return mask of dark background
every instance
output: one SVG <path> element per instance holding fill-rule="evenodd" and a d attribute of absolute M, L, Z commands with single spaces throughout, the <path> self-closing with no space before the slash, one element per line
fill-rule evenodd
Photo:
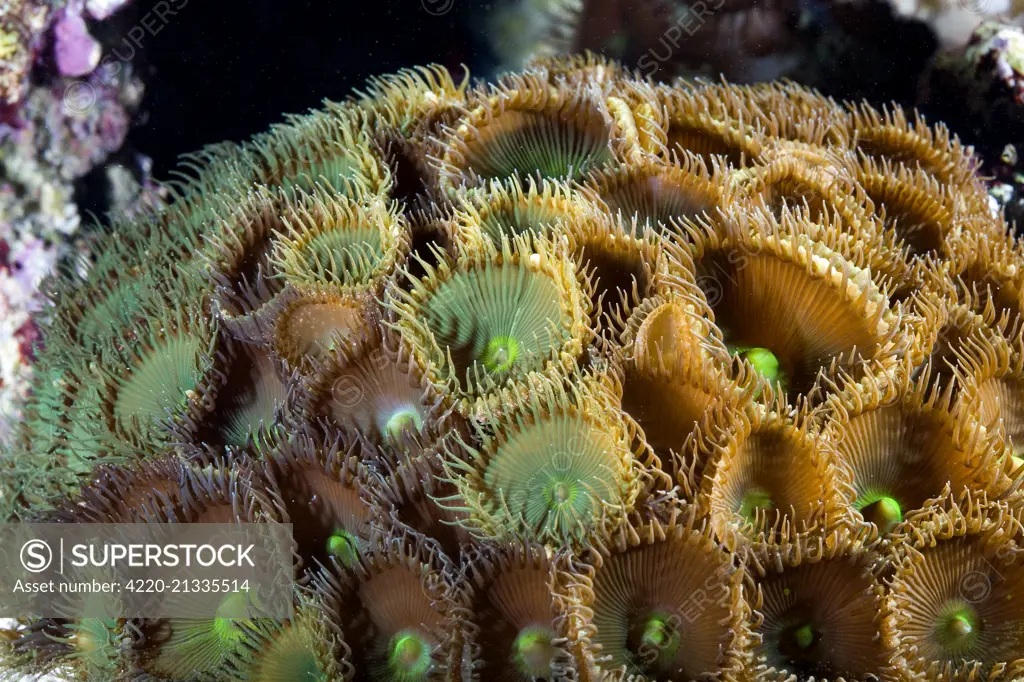
<path fill-rule="evenodd" d="M 128 145 L 153 159 L 156 179 L 166 178 L 179 155 L 224 140 L 241 141 L 281 120 L 284 113 L 300 113 L 319 106 L 323 99 L 343 99 L 370 76 L 391 73 L 405 67 L 436 62 L 456 71 L 463 62 L 478 74 L 494 65 L 483 36 L 470 28 L 475 22 L 474 13 L 486 9 L 472 0 L 457 0 L 444 16 L 431 16 L 417 0 L 189 0 L 176 16 L 168 16 L 166 25 L 155 35 L 147 35 L 142 41 L 141 59 L 136 63 L 146 83 L 146 95 Z M 130 11 L 139 20 L 155 2 L 140 0 Z"/>
<path fill-rule="evenodd" d="M 509 0 L 171 0 L 177 6 L 186 3 L 155 35 L 146 35 L 133 63 L 146 84 L 146 95 L 122 155 L 142 154 L 153 159 L 152 175 L 158 180 L 166 179 L 180 155 L 223 140 L 242 141 L 280 121 L 285 113 L 302 113 L 328 99 L 342 100 L 371 76 L 392 73 L 402 68 L 435 62 L 457 72 L 461 63 L 468 65 L 474 76 L 492 77 L 497 64 L 487 40 L 487 19 L 498 5 Z M 988 155 L 999 155 L 1007 126 L 983 122 L 965 106 L 962 93 L 931 89 L 928 100 L 921 97 L 935 43 L 926 27 L 896 18 L 886 0 L 864 0 L 853 5 L 822 0 L 801 0 L 802 6 L 816 8 L 813 25 L 801 30 L 809 49 L 803 81 L 840 100 L 867 100 L 877 107 L 895 101 L 906 107 L 919 106 L 931 121 L 943 120 L 968 143 L 978 144 Z M 138 25 L 158 0 L 136 0 L 102 29 L 106 45 L 116 48 L 127 32 Z M 435 8 L 449 2 L 452 8 L 439 17 L 428 12 L 424 5 Z"/>

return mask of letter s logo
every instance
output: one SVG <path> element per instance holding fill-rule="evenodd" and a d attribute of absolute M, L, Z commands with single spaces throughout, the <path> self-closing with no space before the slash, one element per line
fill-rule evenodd
<path fill-rule="evenodd" d="M 32 573 L 39 573 L 46 570 L 52 563 L 53 555 L 52 551 L 48 544 L 42 540 L 34 539 L 26 542 L 22 547 L 20 553 L 21 563 L 26 570 Z"/>

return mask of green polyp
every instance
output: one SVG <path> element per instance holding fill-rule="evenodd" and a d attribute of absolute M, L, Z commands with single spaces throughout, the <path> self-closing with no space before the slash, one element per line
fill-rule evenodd
<path fill-rule="evenodd" d="M 888 533 L 903 520 L 902 508 L 899 502 L 894 498 L 883 495 L 866 496 L 857 506 L 865 520 L 877 526 L 881 532 Z"/>
<path fill-rule="evenodd" d="M 643 629 L 641 640 L 646 645 L 664 650 L 671 646 L 675 637 L 675 633 L 668 619 L 659 613 L 648 617 Z"/>
<path fill-rule="evenodd" d="M 481 357 L 481 361 L 486 370 L 491 373 L 501 373 L 510 370 L 514 365 L 520 354 L 519 342 L 511 336 L 494 336 L 488 342 Z"/>
<path fill-rule="evenodd" d="M 358 167 L 347 157 L 341 155 L 313 161 L 305 171 L 297 174 L 293 177 L 287 177 L 281 182 L 286 188 L 297 187 L 308 193 L 313 191 L 315 184 L 326 182 L 331 189 L 344 194 L 348 188 L 347 180 L 353 180 L 359 176 Z"/>
<path fill-rule="evenodd" d="M 354 535 L 344 530 L 338 530 L 329 537 L 326 544 L 328 554 L 332 557 L 342 566 L 349 567 L 355 563 L 358 555 L 358 549 L 357 540 Z"/>
<path fill-rule="evenodd" d="M 980 633 L 979 622 L 976 611 L 969 605 L 959 602 L 950 605 L 942 612 L 935 630 L 935 636 L 938 643 L 951 655 L 964 655 L 969 653 L 977 643 Z"/>
<path fill-rule="evenodd" d="M 774 383 L 780 381 L 782 376 L 778 359 L 771 351 L 765 348 L 751 348 L 742 354 L 762 376 L 770 382 Z"/>
<path fill-rule="evenodd" d="M 110 670 L 116 665 L 118 650 L 118 638 L 117 633 L 119 626 L 116 619 L 98 618 L 85 618 L 72 625 L 69 629 L 74 633 L 68 641 L 75 649 L 75 656 L 82 658 L 86 662 L 87 668 L 97 672 L 101 670 Z"/>
<path fill-rule="evenodd" d="M 815 658 L 815 650 L 820 643 L 821 633 L 812 619 L 802 617 L 794 620 L 781 632 L 778 642 L 779 653 L 792 664 L 798 664 L 802 661 L 809 661 Z"/>
<path fill-rule="evenodd" d="M 575 501 L 578 495 L 577 485 L 564 481 L 557 480 L 551 482 L 548 488 L 547 493 L 550 502 L 553 507 L 558 507 L 571 506 Z"/>
<path fill-rule="evenodd" d="M 239 639 L 243 635 L 243 630 L 240 626 L 246 619 L 240 618 L 238 614 L 248 612 L 248 594 L 244 592 L 234 592 L 223 599 L 217 608 L 213 625 L 213 629 L 218 639 L 222 641 L 231 641 Z"/>
<path fill-rule="evenodd" d="M 815 639 L 815 633 L 813 627 L 809 624 L 805 624 L 796 628 L 793 632 L 793 640 L 797 647 L 802 650 L 805 650 L 811 647 Z"/>
<path fill-rule="evenodd" d="M 113 414 L 122 428 L 135 432 L 148 433 L 162 419 L 166 418 L 168 409 L 179 409 L 188 404 L 189 395 L 193 394 L 202 378 L 201 359 L 203 348 L 203 339 L 183 334 L 165 339 L 153 349 L 143 353 L 120 382 L 113 407 Z"/>
<path fill-rule="evenodd" d="M 669 635 L 666 631 L 666 623 L 661 619 L 652 619 L 646 624 L 642 638 L 644 643 L 658 647 L 664 645 L 668 640 Z"/>
<path fill-rule="evenodd" d="M 416 432 L 420 430 L 423 424 L 422 419 L 418 411 L 412 408 L 406 408 L 395 412 L 389 417 L 386 423 L 384 431 L 389 441 L 393 443 L 398 443 L 402 441 L 403 434 L 407 432 Z"/>
<path fill-rule="evenodd" d="M 762 347 L 730 346 L 731 353 L 748 361 L 763 378 L 771 384 L 785 385 L 785 378 L 779 360 L 771 350 Z"/>
<path fill-rule="evenodd" d="M 651 670 L 661 668 L 669 661 L 675 658 L 681 644 L 681 635 L 678 629 L 673 623 L 674 619 L 664 612 L 654 612 L 648 614 L 639 621 L 634 623 L 633 630 L 633 642 L 640 660 L 644 662 L 644 667 Z"/>
<path fill-rule="evenodd" d="M 428 672 L 432 663 L 430 645 L 421 635 L 414 631 L 408 630 L 402 630 L 395 634 L 388 643 L 388 667 L 398 680 L 413 680 L 423 678 Z"/>
<path fill-rule="evenodd" d="M 551 665 L 556 649 L 552 642 L 555 638 L 555 634 L 549 629 L 539 626 L 528 626 L 520 631 L 515 640 L 512 647 L 512 662 L 518 671 L 528 676 L 536 678 L 545 678 L 550 675 Z"/>
<path fill-rule="evenodd" d="M 974 629 L 970 619 L 965 615 L 957 615 L 950 621 L 949 628 L 952 633 L 959 637 L 964 637 L 972 634 Z"/>
<path fill-rule="evenodd" d="M 767 491 L 761 488 L 753 488 L 748 490 L 743 494 L 738 512 L 745 519 L 752 523 L 756 521 L 758 512 L 765 512 L 774 508 L 770 495 Z"/>
<path fill-rule="evenodd" d="M 219 617 L 214 619 L 213 628 L 215 634 L 218 640 L 223 642 L 227 641 L 231 641 L 239 638 L 243 632 L 241 628 L 237 626 L 234 619 L 224 618 Z"/>
<path fill-rule="evenodd" d="M 244 678 L 252 682 L 327 682 L 335 677 L 328 677 L 321 664 L 317 649 L 320 645 L 318 633 L 306 624 L 299 623 L 281 630 L 269 630 L 274 634 L 257 655 L 253 670 Z M 215 679 L 224 679 L 222 675 Z"/>

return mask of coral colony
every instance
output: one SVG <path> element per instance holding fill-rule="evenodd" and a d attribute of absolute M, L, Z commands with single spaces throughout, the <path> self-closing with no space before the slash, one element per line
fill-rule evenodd
<path fill-rule="evenodd" d="M 1001 216 L 993 214 L 970 152 L 946 132 L 902 111 L 840 105 L 794 85 L 655 84 L 591 56 L 537 61 L 524 72 L 474 87 L 433 66 L 375 80 L 358 97 L 288 121 L 244 145 L 219 145 L 190 157 L 169 208 L 115 221 L 86 276 L 70 268 L 52 283 L 34 394 L 14 451 L 4 458 L 7 513 L 21 519 L 76 521 L 286 522 L 294 524 L 296 609 L 294 620 L 25 620 L 4 635 L 4 665 L 9 671 L 56 672 L 75 679 L 243 680 L 1020 680 L 1024 674 L 1024 498 L 1018 445 L 1024 437 L 1024 253 Z"/>

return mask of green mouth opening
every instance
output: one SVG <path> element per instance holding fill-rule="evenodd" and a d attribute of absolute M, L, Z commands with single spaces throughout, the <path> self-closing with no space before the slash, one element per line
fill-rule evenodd
<path fill-rule="evenodd" d="M 553 481 L 546 491 L 549 502 L 554 507 L 561 507 L 572 506 L 576 499 L 578 494 L 578 486 L 564 481 Z"/>
<path fill-rule="evenodd" d="M 538 626 L 528 626 L 520 631 L 515 640 L 512 647 L 512 662 L 516 669 L 523 674 L 535 678 L 548 678 L 551 673 L 551 665 L 557 648 L 552 643 L 555 638 L 555 634 L 550 629 Z"/>
<path fill-rule="evenodd" d="M 779 360 L 772 351 L 766 348 L 758 347 L 732 346 L 730 349 L 732 353 L 748 361 L 761 376 L 771 384 L 784 384 L 784 377 Z"/>
<path fill-rule="evenodd" d="M 811 647 L 815 639 L 815 634 L 813 628 L 808 623 L 795 629 L 793 633 L 793 640 L 798 648 L 805 650 Z"/>
<path fill-rule="evenodd" d="M 657 611 L 649 613 L 635 623 L 632 629 L 633 635 L 632 639 L 639 665 L 644 669 L 650 671 L 666 669 L 667 665 L 675 659 L 682 642 L 681 635 L 674 618 L 666 613 Z"/>
<path fill-rule="evenodd" d="M 490 339 L 481 357 L 482 364 L 489 373 L 502 373 L 511 369 L 520 355 L 520 347 L 518 341 L 510 336 L 495 336 Z"/>
<path fill-rule="evenodd" d="M 247 613 L 249 609 L 249 595 L 244 592 L 235 592 L 225 597 L 218 606 L 213 624 L 213 630 L 217 638 L 223 642 L 232 642 L 241 639 L 244 629 L 240 626 L 248 620 L 238 617 L 238 613 Z"/>
<path fill-rule="evenodd" d="M 356 561 L 358 556 L 357 541 L 356 537 L 347 531 L 339 529 L 327 539 L 326 548 L 329 556 L 333 557 L 341 566 L 348 567 L 352 566 Z"/>
<path fill-rule="evenodd" d="M 967 604 L 961 602 L 957 602 L 946 607 L 941 614 L 935 628 L 934 633 L 937 642 L 952 655 L 959 656 L 968 655 L 977 644 L 980 634 L 980 622 L 974 608 Z"/>
<path fill-rule="evenodd" d="M 759 514 L 763 516 L 765 512 L 774 509 L 774 505 L 768 492 L 762 488 L 752 488 L 744 493 L 741 499 L 738 514 L 751 523 L 755 523 Z"/>
<path fill-rule="evenodd" d="M 386 436 L 391 443 L 396 444 L 401 442 L 404 434 L 408 432 L 413 433 L 417 432 L 423 427 L 423 421 L 418 411 L 412 408 L 407 408 L 397 411 L 389 417 L 383 430 Z"/>
<path fill-rule="evenodd" d="M 903 519 L 902 507 L 899 502 L 894 498 L 881 493 L 867 495 L 856 503 L 856 507 L 861 513 L 866 521 L 874 524 L 883 533 L 890 533 Z"/>
<path fill-rule="evenodd" d="M 408 682 L 424 678 L 432 664 L 430 644 L 420 634 L 410 630 L 402 630 L 393 636 L 388 645 L 388 667 L 394 675 L 394 679 L 403 682 Z"/>
<path fill-rule="evenodd" d="M 816 628 L 812 621 L 800 619 L 782 631 L 779 646 L 780 653 L 793 664 L 798 664 L 802 662 L 806 662 L 813 657 L 814 651 L 821 639 L 821 631 Z"/>

